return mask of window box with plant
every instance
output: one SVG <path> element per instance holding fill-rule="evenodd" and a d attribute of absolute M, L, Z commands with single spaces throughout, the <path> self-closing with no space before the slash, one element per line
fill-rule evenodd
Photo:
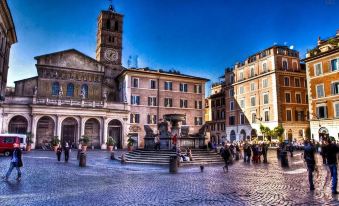
<path fill-rule="evenodd" d="M 79 141 L 80 142 L 82 146 L 82 150 L 85 151 L 87 150 L 88 145 L 90 141 L 90 137 L 85 135 L 83 135 Z"/>

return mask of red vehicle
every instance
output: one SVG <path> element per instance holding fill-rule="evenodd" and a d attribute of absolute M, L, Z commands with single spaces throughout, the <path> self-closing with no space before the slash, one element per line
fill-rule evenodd
<path fill-rule="evenodd" d="M 6 156 L 8 156 L 13 152 L 14 148 L 13 144 L 15 143 L 20 144 L 20 138 L 16 136 L 0 136 L 0 153 L 2 153 Z"/>

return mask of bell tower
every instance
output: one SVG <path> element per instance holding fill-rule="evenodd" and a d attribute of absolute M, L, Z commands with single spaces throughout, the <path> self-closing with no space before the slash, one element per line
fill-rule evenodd
<path fill-rule="evenodd" d="M 108 10 L 104 10 L 100 12 L 98 19 L 97 44 L 96 53 L 96 60 L 108 66 L 114 66 L 118 65 L 121 66 L 122 50 L 122 44 L 123 22 L 123 15 L 117 13 L 112 5 L 110 5 Z"/>

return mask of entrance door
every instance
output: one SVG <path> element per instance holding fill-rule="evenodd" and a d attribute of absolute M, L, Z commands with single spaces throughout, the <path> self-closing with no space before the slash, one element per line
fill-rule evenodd
<path fill-rule="evenodd" d="M 63 131 L 62 136 L 62 143 L 64 146 L 65 142 L 67 142 L 71 145 L 75 145 L 76 128 L 75 125 L 64 125 L 63 128 L 62 133 Z"/>
<path fill-rule="evenodd" d="M 117 148 L 120 149 L 122 149 L 121 138 L 121 127 L 113 126 L 111 127 L 109 127 L 109 133 L 108 131 L 109 136 L 113 138 L 115 140 Z"/>

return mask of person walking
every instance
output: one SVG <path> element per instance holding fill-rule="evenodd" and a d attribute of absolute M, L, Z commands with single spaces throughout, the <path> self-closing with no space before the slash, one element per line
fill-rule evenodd
<path fill-rule="evenodd" d="M 68 162 L 70 149 L 68 142 L 66 142 L 65 145 L 64 150 L 64 154 L 65 162 Z"/>
<path fill-rule="evenodd" d="M 262 145 L 262 151 L 263 159 L 263 163 L 268 163 L 267 159 L 268 145 L 264 142 Z"/>
<path fill-rule="evenodd" d="M 251 160 L 252 152 L 251 145 L 248 145 L 246 151 L 246 155 L 247 159 L 246 157 L 247 160 L 246 160 L 249 164 Z"/>
<path fill-rule="evenodd" d="M 311 144 L 309 140 L 306 140 L 304 144 L 304 159 L 306 163 L 308 172 L 308 176 L 310 189 L 311 191 L 315 190 L 313 179 L 313 172 L 316 170 L 315 165 L 316 167 L 315 156 L 316 150 L 314 146 Z"/>
<path fill-rule="evenodd" d="M 7 181 L 12 172 L 12 171 L 15 167 L 17 171 L 17 176 L 16 180 L 19 181 L 21 180 L 21 172 L 20 167 L 24 166 L 23 165 L 22 158 L 22 153 L 19 147 L 19 144 L 15 143 L 13 144 L 14 150 L 12 153 L 11 161 L 10 162 L 10 166 L 6 174 L 3 178 L 6 182 Z"/>
<path fill-rule="evenodd" d="M 60 162 L 62 152 L 62 148 L 60 144 L 59 145 L 56 152 L 58 162 L 59 161 Z"/>
<path fill-rule="evenodd" d="M 333 142 L 329 139 L 326 139 L 326 140 L 328 144 L 325 148 L 324 146 L 324 152 L 323 150 L 326 160 L 326 161 L 330 171 L 332 179 L 332 194 L 338 194 L 337 187 L 337 154 L 339 151 L 339 149 L 337 145 L 332 143 Z"/>
<path fill-rule="evenodd" d="M 225 146 L 220 149 L 220 154 L 224 160 L 225 166 L 223 166 L 223 170 L 224 172 L 228 172 L 228 167 L 229 161 L 231 157 L 231 152 L 227 144 L 225 144 Z"/>

